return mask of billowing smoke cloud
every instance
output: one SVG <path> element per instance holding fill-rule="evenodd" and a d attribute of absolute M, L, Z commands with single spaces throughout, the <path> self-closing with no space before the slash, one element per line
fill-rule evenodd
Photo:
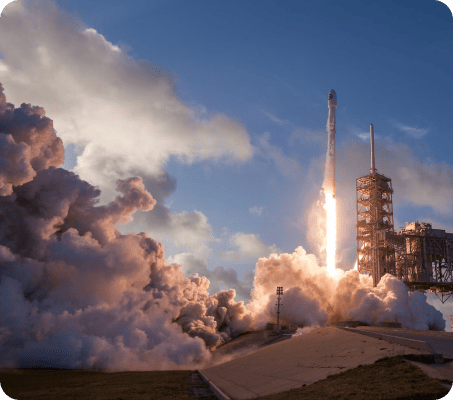
<path fill-rule="evenodd" d="M 383 277 L 377 286 L 373 288 L 371 277 L 359 274 L 356 270 L 347 271 L 337 270 L 338 276 L 330 277 L 325 267 L 320 267 L 315 256 L 307 254 L 300 246 L 293 254 L 272 255 L 269 259 L 261 258 L 256 265 L 254 285 L 251 302 L 247 306 L 254 318 L 253 326 L 262 328 L 267 321 L 275 320 L 275 291 L 277 286 L 284 286 L 283 305 L 281 309 L 281 318 L 286 321 L 306 326 L 321 325 L 347 320 L 357 320 L 372 325 L 377 325 L 383 321 L 399 321 L 404 328 L 445 330 L 445 322 L 440 312 L 426 302 L 426 296 L 418 292 L 409 295 L 403 282 L 388 274 Z"/>
<path fill-rule="evenodd" d="M 209 293 L 213 294 L 220 291 L 223 288 L 233 288 L 238 296 L 243 299 L 250 299 L 250 292 L 253 286 L 254 272 L 252 269 L 245 274 L 244 280 L 240 280 L 236 270 L 232 268 L 226 268 L 222 266 L 216 266 L 213 270 L 209 270 L 206 260 L 191 253 L 182 253 L 169 257 L 168 261 L 182 265 L 182 270 L 187 277 L 197 273 L 208 278 L 210 282 Z"/>
<path fill-rule="evenodd" d="M 166 263 L 162 245 L 143 233 L 122 235 L 115 225 L 128 223 L 137 210 L 150 211 L 157 203 L 145 189 L 141 178 L 135 177 L 117 181 L 117 196 L 109 205 L 96 205 L 100 191 L 74 174 L 58 167 L 63 161 L 63 147 L 43 109 L 24 104 L 19 109 L 7 103 L 2 90 L 0 100 L 0 174 L 2 187 L 0 201 L 0 348 L 0 367 L 31 366 L 125 369 L 178 368 L 207 361 L 210 357 L 209 348 L 217 345 L 233 334 L 243 331 L 250 323 L 250 318 L 242 302 L 234 302 L 235 290 L 222 291 L 212 296 L 208 294 L 209 279 L 195 275 L 185 278 L 179 265 Z"/>

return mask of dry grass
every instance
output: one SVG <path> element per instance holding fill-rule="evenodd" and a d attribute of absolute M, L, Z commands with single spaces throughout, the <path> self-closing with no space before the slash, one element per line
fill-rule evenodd
<path fill-rule="evenodd" d="M 404 360 L 404 356 L 399 355 L 395 357 L 379 359 L 373 364 L 358 367 L 326 378 L 311 385 L 281 393 L 260 397 L 259 400 L 317 400 L 321 399 L 330 400 L 436 400 L 445 396 L 450 391 L 440 380 L 429 378 L 418 368 Z M 418 357 L 412 356 L 414 360 Z"/>
<path fill-rule="evenodd" d="M 0 370 L 0 381 L 4 390 L 10 397 L 20 400 L 73 400 L 77 399 L 98 400 L 140 400 L 144 399 L 175 400 L 188 400 L 192 399 L 188 393 L 187 383 L 192 371 L 160 371 L 107 373 L 99 371 L 57 370 Z M 410 400 L 438 400 L 450 391 L 438 380 L 427 377 L 420 369 L 405 361 L 404 357 L 423 362 L 422 356 L 399 356 L 381 359 L 370 365 L 362 366 L 332 376 L 308 386 L 277 394 L 261 397 L 255 400 L 297 400 L 301 399 L 326 400 Z"/>
<path fill-rule="evenodd" d="M 0 377 L 1 386 L 6 394 L 14 399 L 23 400 L 77 400 L 81 399 L 94 400 L 147 400 L 151 399 L 166 400 L 191 400 L 188 391 L 186 382 L 192 373 L 191 371 L 156 371 L 107 373 L 99 371 L 64 370 L 0 370 Z"/>

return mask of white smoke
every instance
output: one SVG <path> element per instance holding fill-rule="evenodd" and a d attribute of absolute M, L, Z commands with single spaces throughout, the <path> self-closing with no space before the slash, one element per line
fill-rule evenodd
<path fill-rule="evenodd" d="M 320 326 L 316 325 L 310 325 L 312 326 L 308 326 L 301 328 L 299 328 L 295 331 L 297 332 L 292 335 L 292 337 L 302 336 L 301 335 L 307 334 L 315 330 L 320 328 Z"/>
<path fill-rule="evenodd" d="M 266 322 L 275 320 L 276 304 L 275 290 L 277 286 L 283 286 L 284 290 L 280 317 L 287 322 L 295 323 L 304 326 L 320 326 L 346 320 L 358 320 L 370 325 L 377 325 L 381 322 L 398 320 L 403 328 L 445 330 L 445 321 L 440 312 L 426 302 L 426 295 L 418 292 L 408 294 L 404 283 L 393 276 L 388 274 L 383 277 L 377 286 L 373 287 L 371 277 L 359 274 L 355 269 L 344 272 L 337 270 L 337 277 L 331 277 L 325 267 L 320 267 L 315 256 L 307 253 L 300 247 L 292 254 L 271 255 L 269 259 L 261 257 L 256 266 L 254 284 L 251 301 L 247 306 L 253 317 L 253 325 L 257 328 L 263 328 Z"/>

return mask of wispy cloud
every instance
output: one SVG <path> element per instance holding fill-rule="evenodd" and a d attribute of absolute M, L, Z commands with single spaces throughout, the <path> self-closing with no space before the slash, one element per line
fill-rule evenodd
<path fill-rule="evenodd" d="M 324 130 L 320 131 L 295 125 L 288 120 L 287 119 L 283 120 L 272 114 L 262 109 L 259 110 L 265 115 L 272 121 L 280 126 L 285 128 L 290 134 L 288 140 L 288 144 L 291 146 L 297 142 L 306 143 L 307 141 L 312 142 L 322 142 L 326 140 L 326 131 Z"/>
<path fill-rule="evenodd" d="M 276 123 L 281 126 L 290 125 L 292 124 L 287 120 L 283 120 L 268 112 L 262 109 L 260 110 L 272 121 Z"/>
<path fill-rule="evenodd" d="M 349 130 L 350 134 L 358 138 L 362 141 L 369 141 L 370 139 L 370 133 L 369 129 L 365 130 L 363 130 L 363 127 L 351 126 L 350 125 Z M 376 138 L 376 133 L 375 136 Z"/>
<path fill-rule="evenodd" d="M 352 134 L 359 138 L 361 141 L 365 142 L 369 142 L 370 140 L 370 130 L 364 131 L 358 128 L 351 128 L 350 130 Z M 375 143 L 384 139 L 388 141 L 390 140 L 391 142 L 391 136 L 387 136 L 385 137 L 374 132 Z"/>
<path fill-rule="evenodd" d="M 285 155 L 280 148 L 274 146 L 269 143 L 270 136 L 270 132 L 265 132 L 263 136 L 259 140 L 259 152 L 263 155 L 273 160 L 277 168 L 282 175 L 291 177 L 297 176 L 302 172 L 301 167 L 298 161 L 294 158 Z"/>
<path fill-rule="evenodd" d="M 265 208 L 264 206 L 254 206 L 249 208 L 249 212 L 253 215 L 259 216 L 259 218 L 262 214 Z"/>
<path fill-rule="evenodd" d="M 364 140 L 369 140 L 370 136 L 370 134 L 368 133 L 358 133 L 357 135 L 361 140 L 366 141 Z"/>
<path fill-rule="evenodd" d="M 427 129 L 418 128 L 406 126 L 407 125 L 398 124 L 398 128 L 407 134 L 413 137 L 418 139 L 424 136 L 428 133 L 429 130 Z"/>

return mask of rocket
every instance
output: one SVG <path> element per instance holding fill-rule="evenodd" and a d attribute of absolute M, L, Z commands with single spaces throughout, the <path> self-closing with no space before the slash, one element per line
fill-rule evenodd
<path fill-rule="evenodd" d="M 329 191 L 333 193 L 333 198 L 335 198 L 336 192 L 335 169 L 335 110 L 337 106 L 337 99 L 336 92 L 332 89 L 328 95 L 328 107 L 329 109 L 327 125 L 328 139 L 328 146 L 326 162 L 326 167 L 325 182 L 324 186 L 325 190 Z"/>

